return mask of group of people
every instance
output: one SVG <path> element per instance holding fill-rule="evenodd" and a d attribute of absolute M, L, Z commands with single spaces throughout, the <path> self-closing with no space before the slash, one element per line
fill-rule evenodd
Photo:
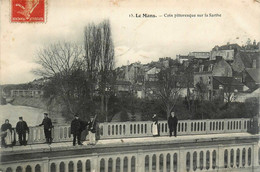
<path fill-rule="evenodd" d="M 76 140 L 78 145 L 82 145 L 81 140 L 81 135 L 83 131 L 87 129 L 89 138 L 89 144 L 94 145 L 95 145 L 96 141 L 96 135 L 95 137 L 96 129 L 96 116 L 91 116 L 89 121 L 88 122 L 84 121 L 79 118 L 78 114 L 77 113 L 71 123 L 71 133 L 73 136 L 73 146 L 77 145 L 76 144 Z M 12 146 L 15 141 L 14 136 L 13 130 L 12 129 L 12 125 L 10 124 L 8 119 L 6 119 L 4 124 L 1 127 L 1 145 L 5 147 Z M 19 120 L 16 125 L 16 132 L 18 135 L 20 145 L 25 145 L 27 144 L 26 133 L 30 134 L 29 133 L 29 128 L 27 124 L 23 119 L 23 117 L 19 117 Z M 46 143 L 51 144 L 53 139 L 52 138 L 52 131 L 53 127 L 51 119 L 49 118 L 47 113 L 44 113 L 44 118 L 41 124 L 37 125 L 39 126 L 43 126 L 46 140 Z M 171 114 L 168 119 L 169 136 L 170 135 L 171 137 L 173 132 L 175 137 L 177 136 L 177 130 L 178 120 L 174 112 L 171 112 Z M 155 113 L 152 118 L 153 122 L 152 129 L 153 136 L 159 136 L 160 134 L 158 121 L 158 117 Z"/>
<path fill-rule="evenodd" d="M 74 119 L 72 120 L 71 125 L 71 133 L 73 136 L 73 146 L 77 145 L 76 144 L 76 139 L 78 143 L 78 145 L 82 145 L 81 140 L 81 135 L 82 131 L 86 130 L 87 128 L 89 135 L 90 144 L 93 145 L 96 143 L 96 139 L 95 135 L 96 131 L 96 123 L 95 118 L 91 115 L 90 121 L 86 122 L 80 119 L 78 115 L 76 114 Z M 11 124 L 10 124 L 8 119 L 6 119 L 4 124 L 2 124 L 1 129 L 1 146 L 4 147 L 10 147 L 14 145 L 15 144 L 15 140 L 14 131 Z M 23 119 L 23 117 L 19 117 L 19 120 L 16 125 L 16 132 L 18 135 L 20 145 L 27 145 L 27 140 L 26 133 L 30 134 L 29 133 L 29 128 L 27 124 Z M 44 130 L 45 139 L 47 144 L 51 144 L 53 139 L 52 136 L 52 130 L 54 127 L 52 124 L 52 120 L 49 118 L 47 113 L 44 113 L 44 118 L 41 124 L 37 125 L 39 126 L 43 126 Z"/>
<path fill-rule="evenodd" d="M 96 134 L 96 115 L 95 117 L 91 116 L 90 119 L 90 121 L 86 122 L 80 119 L 78 115 L 77 114 L 73 117 L 76 117 L 72 120 L 71 125 L 71 133 L 73 136 L 73 146 L 77 145 L 76 144 L 76 139 L 78 144 L 78 145 L 82 145 L 81 140 L 81 135 L 82 131 L 86 129 L 88 130 L 89 140 L 89 144 L 91 145 L 95 145 L 96 141 L 95 132 Z"/>
<path fill-rule="evenodd" d="M 10 147 L 12 146 L 15 139 L 14 138 L 13 134 L 12 125 L 10 124 L 8 119 L 6 119 L 4 124 L 1 127 L 1 145 L 4 147 Z M 26 137 L 26 133 L 28 132 L 29 134 L 29 128 L 27 124 L 23 119 L 22 117 L 19 117 L 19 120 L 16 125 L 16 131 L 18 135 L 20 145 L 25 145 L 27 144 Z"/>
<path fill-rule="evenodd" d="M 168 122 L 169 134 L 170 138 L 174 132 L 174 136 L 177 137 L 177 131 L 178 119 L 175 114 L 174 111 L 172 111 L 170 116 L 168 118 Z M 154 114 L 152 118 L 153 123 L 152 124 L 152 132 L 154 137 L 156 136 L 160 136 L 159 126 L 158 122 L 158 118 L 156 114 Z"/>

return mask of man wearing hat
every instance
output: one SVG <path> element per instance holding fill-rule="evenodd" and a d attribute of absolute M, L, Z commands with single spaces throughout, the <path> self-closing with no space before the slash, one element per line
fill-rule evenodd
<path fill-rule="evenodd" d="M 51 134 L 51 130 L 53 127 L 51 119 L 49 118 L 47 113 L 44 113 L 44 118 L 42 122 L 39 126 L 42 126 L 43 124 L 44 128 L 44 132 L 46 140 L 46 143 L 51 144 L 52 140 Z"/>
<path fill-rule="evenodd" d="M 96 141 L 95 132 L 96 134 L 96 122 L 95 117 L 91 115 L 90 120 L 88 123 L 89 138 L 90 142 L 89 144 L 94 145 L 95 145 Z"/>
<path fill-rule="evenodd" d="M 76 117 L 72 120 L 71 125 L 71 133 L 73 136 L 73 145 L 74 147 L 76 143 L 76 139 L 77 139 L 78 145 L 82 145 L 81 140 L 82 124 L 81 119 L 80 121 L 79 117 L 77 113 L 74 117 Z"/>
<path fill-rule="evenodd" d="M 26 133 L 27 131 L 29 135 L 29 128 L 26 122 L 22 120 L 24 119 L 21 117 L 19 117 L 19 120 L 16 125 L 16 132 L 18 133 L 19 141 L 20 145 L 25 145 L 27 144 L 26 137 Z"/>

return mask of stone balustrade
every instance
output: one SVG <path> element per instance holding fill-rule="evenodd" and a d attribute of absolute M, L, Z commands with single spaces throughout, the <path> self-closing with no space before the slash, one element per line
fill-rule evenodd
<path fill-rule="evenodd" d="M 183 146 L 160 148 L 155 150 L 147 149 L 138 149 L 130 151 L 126 150 L 119 153 L 109 153 L 105 152 L 97 154 L 98 153 L 92 153 L 87 155 L 83 154 L 63 156 L 62 157 L 33 159 L 31 161 L 9 162 L 1 165 L 1 170 L 8 172 L 15 171 L 48 172 L 118 172 L 122 171 L 131 172 L 193 172 L 198 171 L 202 172 L 209 171 L 237 172 L 256 171 L 260 170 L 260 148 L 258 142 L 236 143 L 235 145 L 232 141 L 223 145 L 222 143 L 196 146 L 192 145 L 181 147 Z"/>
<path fill-rule="evenodd" d="M 177 130 L 179 135 L 188 135 L 209 134 L 235 133 L 240 132 L 247 132 L 250 127 L 250 119 L 246 119 L 240 118 L 242 119 L 224 119 L 190 120 L 179 120 Z M 141 137 L 152 136 L 152 122 L 148 121 L 142 121 L 138 122 L 121 122 L 99 123 L 99 131 L 100 139 L 117 138 Z M 169 130 L 167 125 L 167 121 L 159 121 L 159 127 L 160 135 L 164 136 L 169 134 Z"/>
<path fill-rule="evenodd" d="M 234 133 L 243 132 L 247 132 L 251 125 L 249 118 L 243 118 L 239 119 L 216 119 L 194 120 L 179 120 L 177 131 L 178 131 L 177 135 L 190 135 L 211 134 Z M 136 122 L 119 122 L 99 123 L 97 131 L 97 138 L 100 139 L 127 138 L 134 137 L 145 137 L 152 136 L 152 121 L 138 121 Z M 52 131 L 53 142 L 63 142 L 72 140 L 70 132 L 70 125 L 55 125 Z M 30 131 L 28 137 L 28 144 L 32 144 L 43 143 L 45 142 L 43 127 L 30 127 Z M 164 136 L 168 134 L 169 130 L 167 125 L 167 121 L 159 121 L 159 127 L 160 135 Z M 14 131 L 14 136 L 18 142 L 18 136 Z"/>

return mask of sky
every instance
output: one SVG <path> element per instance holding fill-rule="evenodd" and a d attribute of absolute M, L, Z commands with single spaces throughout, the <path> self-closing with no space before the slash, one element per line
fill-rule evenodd
<path fill-rule="evenodd" d="M 38 67 L 35 62 L 37 58 L 37 50 L 54 43 L 61 42 L 72 42 L 84 45 L 84 27 L 90 23 L 98 23 L 104 19 L 109 19 L 111 24 L 113 40 L 115 47 L 115 58 L 116 66 L 126 65 L 127 61 L 132 62 L 140 61 L 142 63 L 146 63 L 157 60 L 162 57 L 170 57 L 175 58 L 177 54 L 185 55 L 193 51 L 209 51 L 216 45 L 222 45 L 228 42 L 232 43 L 245 44 L 248 39 L 260 41 L 260 3 L 250 0 L 229 0 L 231 1 L 217 0 L 212 1 L 206 0 L 195 1 L 191 0 L 176 0 L 168 1 L 144 0 L 140 2 L 133 0 L 96 1 L 78 0 L 73 1 L 65 0 L 49 0 L 47 4 L 47 8 L 46 15 L 48 20 L 44 23 L 14 23 L 10 22 L 10 5 L 9 1 L 1 1 L 0 14 L 0 84 L 16 84 L 29 82 L 39 77 L 30 72 Z M 163 15 L 166 14 L 221 14 L 221 17 L 183 18 L 168 17 L 146 18 L 141 18 L 129 17 L 130 14 L 145 14 Z"/>

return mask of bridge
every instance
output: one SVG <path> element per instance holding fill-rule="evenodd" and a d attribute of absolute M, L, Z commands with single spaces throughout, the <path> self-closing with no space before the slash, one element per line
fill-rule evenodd
<path fill-rule="evenodd" d="M 88 141 L 83 142 L 83 146 L 72 146 L 72 139 L 70 135 L 70 125 L 55 126 L 53 132 L 54 143 L 50 145 L 44 144 L 45 139 L 42 127 L 30 127 L 30 133 L 28 139 L 29 146 L 15 146 L 12 148 L 1 148 L 1 159 L 0 168 L 2 171 L 43 172 L 47 171 L 56 172 L 99 172 L 114 172 L 125 171 L 130 172 L 134 171 L 139 172 L 150 172 L 154 171 L 167 172 L 176 172 L 213 171 L 242 171 L 260 171 L 260 153 L 259 134 L 252 134 L 248 133 L 252 126 L 251 119 L 243 119 L 227 119 L 205 120 L 180 120 L 178 126 L 178 137 L 169 137 L 168 132 L 167 121 L 159 121 L 160 137 L 152 137 L 152 123 L 146 121 L 134 122 L 100 123 L 98 126 L 98 140 L 95 146 L 87 145 Z"/>

